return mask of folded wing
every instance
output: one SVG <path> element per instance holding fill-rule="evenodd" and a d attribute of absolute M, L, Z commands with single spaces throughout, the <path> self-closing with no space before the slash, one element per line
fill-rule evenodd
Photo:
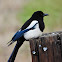
<path fill-rule="evenodd" d="M 18 40 L 18 39 L 24 35 L 24 33 L 30 30 L 36 29 L 35 28 L 36 24 L 38 24 L 37 22 L 33 27 L 26 29 L 25 29 L 21 31 L 22 30 L 17 31 L 15 35 L 13 36 L 12 40 L 8 42 L 10 44 L 7 46 L 10 46 L 13 42 Z"/>

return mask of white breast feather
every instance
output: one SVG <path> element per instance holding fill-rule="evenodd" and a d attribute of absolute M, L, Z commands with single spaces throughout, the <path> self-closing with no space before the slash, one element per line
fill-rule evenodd
<path fill-rule="evenodd" d="M 24 38 L 27 40 L 32 38 L 36 38 L 42 35 L 42 33 L 39 28 L 39 24 L 36 25 L 34 30 L 31 30 L 25 33 L 24 34 Z M 25 29 L 30 28 L 36 24 L 37 23 L 39 22 L 35 20 L 31 22 L 31 24 Z"/>

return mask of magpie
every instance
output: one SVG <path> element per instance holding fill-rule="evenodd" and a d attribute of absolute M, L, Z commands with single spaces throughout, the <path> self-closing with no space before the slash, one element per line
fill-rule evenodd
<path fill-rule="evenodd" d="M 45 25 L 43 20 L 44 16 L 47 16 L 49 14 L 46 14 L 41 11 L 38 11 L 34 12 L 30 19 L 26 21 L 22 27 L 18 30 L 12 38 L 11 41 L 7 42 L 9 43 L 8 47 L 9 46 L 16 41 L 17 41 L 13 51 L 11 55 L 8 60 L 8 62 L 14 62 L 15 59 L 18 51 L 21 46 L 25 40 L 28 40 L 32 38 L 37 38 L 42 35 L 43 30 L 44 32 Z"/>

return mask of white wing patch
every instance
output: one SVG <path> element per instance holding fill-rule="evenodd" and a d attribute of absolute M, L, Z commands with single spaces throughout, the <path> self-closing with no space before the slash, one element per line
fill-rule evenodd
<path fill-rule="evenodd" d="M 25 29 L 33 27 L 36 23 L 37 23 L 39 22 L 35 20 L 31 22 L 31 24 Z"/>
<path fill-rule="evenodd" d="M 27 31 L 29 32 L 24 33 L 24 38 L 27 40 L 32 38 L 36 38 L 42 35 L 42 33 L 39 28 L 39 24 L 37 20 L 33 20 L 31 23 L 31 24 L 25 29 L 30 28 L 36 24 L 37 23 L 38 23 L 35 27 L 35 29 L 33 30 Z"/>

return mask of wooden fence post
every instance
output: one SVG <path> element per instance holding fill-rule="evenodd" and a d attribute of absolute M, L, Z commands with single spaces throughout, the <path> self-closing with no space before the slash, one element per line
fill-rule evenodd
<path fill-rule="evenodd" d="M 44 34 L 40 37 L 37 39 L 30 39 L 30 40 L 29 43 L 30 41 L 30 46 L 32 58 L 32 62 L 62 62 L 62 32 L 56 32 L 52 33 L 48 33 Z"/>

